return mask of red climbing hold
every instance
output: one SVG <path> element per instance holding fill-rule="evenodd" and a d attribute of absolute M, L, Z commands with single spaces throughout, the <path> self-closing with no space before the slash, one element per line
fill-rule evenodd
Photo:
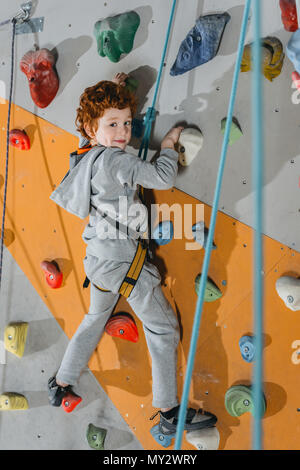
<path fill-rule="evenodd" d="M 105 327 L 105 331 L 110 335 L 116 337 L 122 338 L 134 342 L 138 342 L 138 331 L 134 321 L 132 317 L 128 314 L 118 314 L 111 317 L 108 321 Z"/>
<path fill-rule="evenodd" d="M 46 261 L 41 262 L 41 266 L 45 273 L 47 283 L 48 283 L 50 287 L 54 288 L 58 288 L 62 285 L 63 275 L 55 261 L 50 262 Z"/>
<path fill-rule="evenodd" d="M 62 402 L 62 406 L 65 412 L 69 413 L 73 411 L 78 404 L 82 401 L 82 398 L 74 393 L 67 393 L 63 399 Z"/>
<path fill-rule="evenodd" d="M 292 74 L 292 79 L 298 89 L 300 89 L 300 74 L 296 71 L 295 70 Z"/>
<path fill-rule="evenodd" d="M 53 54 L 47 49 L 39 49 L 41 50 L 27 52 L 21 59 L 20 66 L 21 71 L 25 73 L 28 79 L 32 99 L 37 106 L 41 108 L 47 107 L 54 98 L 59 88 L 59 82 L 57 74 L 54 68 L 55 64 L 55 59 Z"/>
<path fill-rule="evenodd" d="M 9 132 L 9 144 L 21 150 L 29 150 L 30 148 L 30 141 L 28 136 L 24 130 L 14 129 Z"/>
<path fill-rule="evenodd" d="M 281 14 L 283 24 L 285 29 L 286 30 L 290 32 L 295 32 L 298 28 L 297 9 L 295 0 L 280 0 L 280 5 L 282 16 Z"/>

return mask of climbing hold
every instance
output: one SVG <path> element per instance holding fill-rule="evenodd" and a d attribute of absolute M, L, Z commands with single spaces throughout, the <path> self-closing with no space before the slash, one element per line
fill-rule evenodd
<path fill-rule="evenodd" d="M 137 328 L 133 318 L 128 314 L 117 314 L 112 316 L 111 316 L 106 324 L 105 329 L 106 333 L 112 336 L 117 337 L 133 342 L 137 342 L 139 337 Z"/>
<path fill-rule="evenodd" d="M 158 245 L 165 245 L 169 243 L 173 238 L 174 232 L 173 225 L 172 221 L 162 221 L 154 228 L 153 232 L 152 237 Z"/>
<path fill-rule="evenodd" d="M 202 147 L 203 143 L 203 136 L 200 130 L 192 128 L 185 128 L 181 133 L 178 143 L 176 145 L 179 155 L 179 163 L 184 166 L 190 165 Z"/>
<path fill-rule="evenodd" d="M 118 62 L 122 53 L 128 54 L 132 49 L 135 35 L 140 23 L 140 17 L 135 11 L 131 11 L 115 16 L 106 18 L 106 19 L 96 22 L 94 26 L 94 35 L 96 39 L 98 54 L 103 57 L 107 56 L 112 62 Z"/>
<path fill-rule="evenodd" d="M 208 235 L 208 231 L 207 227 L 205 227 L 204 221 L 200 221 L 195 224 L 192 227 L 193 236 L 195 241 L 201 245 L 205 250 L 207 241 Z M 213 244 L 212 249 L 216 249 L 216 246 L 213 241 Z"/>
<path fill-rule="evenodd" d="M 300 89 L 300 74 L 298 72 L 294 71 L 292 74 L 292 79 L 294 83 L 296 86 L 296 88 Z"/>
<path fill-rule="evenodd" d="M 219 432 L 216 427 L 211 427 L 209 428 L 205 428 L 193 431 L 187 432 L 185 436 L 187 441 L 191 444 L 198 450 L 218 450 L 220 441 L 220 436 Z"/>
<path fill-rule="evenodd" d="M 248 336 L 244 335 L 246 336 L 241 337 L 239 341 L 239 345 L 241 354 L 243 359 L 247 362 L 251 362 L 254 360 L 255 356 L 255 346 L 254 337 L 252 336 Z"/>
<path fill-rule="evenodd" d="M 62 406 L 65 412 L 69 413 L 73 411 L 78 404 L 82 401 L 82 398 L 78 395 L 73 392 L 68 392 L 64 397 L 62 401 Z"/>
<path fill-rule="evenodd" d="M 261 44 L 262 48 L 262 65 L 263 73 L 266 78 L 271 81 L 278 76 L 281 72 L 285 55 L 283 52 L 283 46 L 281 42 L 278 38 L 274 37 L 267 37 L 263 39 Z M 242 60 L 241 65 L 241 72 L 246 72 L 252 70 L 252 43 L 245 46 Z"/>
<path fill-rule="evenodd" d="M 24 130 L 14 129 L 9 132 L 9 144 L 21 150 L 29 150 L 30 148 L 30 141 L 28 136 Z"/>
<path fill-rule="evenodd" d="M 0 410 L 2 411 L 17 410 L 25 410 L 29 408 L 28 402 L 26 398 L 26 397 L 21 394 L 13 392 L 7 392 L 4 394 L 0 395 Z"/>
<path fill-rule="evenodd" d="M 168 447 L 171 445 L 172 441 L 172 440 L 176 435 L 176 433 L 166 434 L 165 434 L 162 432 L 159 424 L 158 424 L 154 426 L 150 429 L 151 436 L 152 435 L 156 442 L 164 447 Z"/>
<path fill-rule="evenodd" d="M 215 14 L 203 16 L 198 18 L 194 27 L 189 32 L 181 44 L 175 61 L 171 69 L 170 74 L 174 76 L 182 74 L 188 71 L 213 59 L 216 55 L 219 49 L 223 33 L 227 23 L 231 18 L 229 14 L 225 12 L 222 14 Z"/>
<path fill-rule="evenodd" d="M 38 107 L 43 108 L 47 107 L 55 97 L 59 87 L 59 80 L 55 68 L 55 56 L 46 48 L 35 51 L 29 51 L 21 58 L 20 67 L 21 71 L 27 76 L 30 89 L 30 93 L 33 101 Z"/>
<path fill-rule="evenodd" d="M 53 260 L 49 262 L 45 260 L 41 264 L 41 268 L 44 270 L 47 283 L 52 288 L 58 288 L 62 285 L 63 275 L 59 268 L 57 263 Z"/>
<path fill-rule="evenodd" d="M 236 118 L 233 117 L 231 126 L 230 130 L 229 139 L 229 145 L 231 145 L 239 139 L 243 134 L 239 124 Z M 224 136 L 227 119 L 226 116 L 221 122 L 221 131 Z"/>
<path fill-rule="evenodd" d="M 125 80 L 126 85 L 125 86 L 125 87 L 129 92 L 134 93 L 137 91 L 138 85 L 138 80 L 130 76 Z"/>
<path fill-rule="evenodd" d="M 211 279 L 207 278 L 205 291 L 204 296 L 204 302 L 212 302 L 219 299 L 221 296 L 222 298 L 222 293 Z M 199 290 L 201 278 L 201 274 L 198 274 L 195 280 L 195 289 L 198 296 L 199 294 Z"/>
<path fill-rule="evenodd" d="M 296 71 L 300 74 L 300 29 L 299 29 L 293 33 L 286 47 L 287 55 L 293 64 Z"/>
<path fill-rule="evenodd" d="M 142 137 L 144 128 L 144 124 L 143 120 L 137 119 L 138 118 L 133 118 L 132 123 L 132 136 L 139 138 Z"/>
<path fill-rule="evenodd" d="M 227 412 L 232 416 L 237 417 L 247 412 L 253 413 L 254 407 L 252 388 L 249 386 L 240 385 L 236 385 L 227 390 L 225 394 L 225 405 Z M 262 393 L 261 399 L 261 403 L 262 417 L 265 413 L 266 407 L 266 403 L 264 395 Z"/>
<path fill-rule="evenodd" d="M 28 323 L 24 322 L 15 322 L 6 326 L 4 333 L 4 345 L 6 350 L 14 354 L 19 357 L 23 357 L 26 341 L 27 335 Z"/>
<path fill-rule="evenodd" d="M 292 311 L 296 311 L 300 310 L 300 278 L 296 278 L 288 276 L 282 276 L 281 278 L 277 279 L 276 284 L 276 289 L 279 296 L 284 302 L 287 307 Z"/>
<path fill-rule="evenodd" d="M 90 447 L 94 449 L 100 450 L 104 450 L 104 444 L 107 432 L 107 430 L 102 428 L 96 427 L 91 422 L 88 426 L 86 434 L 87 440 Z"/>
<path fill-rule="evenodd" d="M 291 32 L 295 32 L 298 28 L 298 24 L 297 11 L 296 4 L 295 0 L 280 0 L 281 16 L 282 20 L 285 30 Z"/>

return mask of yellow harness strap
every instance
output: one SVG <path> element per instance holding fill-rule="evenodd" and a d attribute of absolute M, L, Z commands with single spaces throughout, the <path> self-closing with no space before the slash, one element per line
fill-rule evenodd
<path fill-rule="evenodd" d="M 134 287 L 137 281 L 141 271 L 144 264 L 145 259 L 147 251 L 147 248 L 142 241 L 139 241 L 136 253 L 128 271 L 119 289 L 119 293 L 126 298 L 128 298 Z M 104 292 L 110 292 L 109 290 L 105 290 L 94 284 L 96 288 Z"/>

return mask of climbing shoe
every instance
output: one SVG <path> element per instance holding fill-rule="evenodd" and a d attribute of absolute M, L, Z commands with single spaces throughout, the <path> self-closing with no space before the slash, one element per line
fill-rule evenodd
<path fill-rule="evenodd" d="M 62 403 L 63 399 L 67 394 L 71 392 L 72 394 L 72 387 L 69 385 L 65 387 L 60 386 L 56 383 L 55 376 L 54 376 L 49 379 L 48 384 L 48 396 L 50 404 L 53 406 L 59 407 Z"/>
<path fill-rule="evenodd" d="M 209 427 L 213 427 L 217 421 L 217 417 L 211 413 L 205 411 L 200 408 L 198 411 L 192 408 L 188 408 L 185 421 L 184 430 L 188 431 L 192 431 Z M 162 434 L 167 435 L 176 433 L 177 423 L 178 425 L 179 405 L 177 407 L 165 413 L 159 411 L 149 419 L 151 420 L 154 419 L 157 414 L 160 414 L 160 420 L 158 424 L 159 429 Z"/>

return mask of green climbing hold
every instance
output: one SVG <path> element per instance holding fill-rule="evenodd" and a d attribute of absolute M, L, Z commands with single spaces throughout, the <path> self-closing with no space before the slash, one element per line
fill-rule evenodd
<path fill-rule="evenodd" d="M 86 435 L 89 446 L 94 449 L 100 450 L 104 450 L 104 442 L 106 437 L 107 431 L 108 430 L 94 426 L 91 422 L 88 426 L 88 427 Z"/>
<path fill-rule="evenodd" d="M 205 291 L 204 298 L 204 302 L 212 302 L 218 299 L 222 296 L 222 293 L 216 285 L 211 279 L 207 278 L 206 286 Z M 199 290 L 201 278 L 201 274 L 198 274 L 195 280 L 195 289 L 198 296 L 199 294 Z"/>
<path fill-rule="evenodd" d="M 107 56 L 112 62 L 119 62 L 121 54 L 125 53 L 127 54 L 132 50 L 135 34 L 140 23 L 140 18 L 137 12 L 131 11 L 129 12 L 104 19 L 96 22 L 94 26 L 94 33 L 97 43 L 98 54 L 103 57 Z"/>
<path fill-rule="evenodd" d="M 231 145 L 239 139 L 243 134 L 238 122 L 235 117 L 234 119 L 233 117 L 229 137 L 229 145 Z M 226 116 L 221 122 L 221 131 L 224 136 L 227 119 Z"/>
<path fill-rule="evenodd" d="M 225 397 L 225 405 L 227 412 L 232 416 L 237 417 L 247 412 L 254 413 L 254 405 L 252 389 L 250 386 L 236 385 L 227 390 Z M 262 393 L 261 402 L 261 409 L 262 417 L 265 413 L 266 407 L 266 403 L 264 395 Z"/>
<path fill-rule="evenodd" d="M 125 87 L 129 92 L 134 93 L 137 91 L 138 85 L 138 81 L 132 77 L 128 77 L 125 81 L 126 85 Z"/>

